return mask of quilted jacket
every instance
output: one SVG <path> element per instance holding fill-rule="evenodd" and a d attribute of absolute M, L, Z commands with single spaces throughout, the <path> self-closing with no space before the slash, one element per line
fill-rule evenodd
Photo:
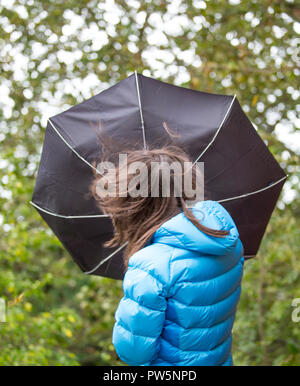
<path fill-rule="evenodd" d="M 244 261 L 242 243 L 239 238 L 239 234 L 232 218 L 223 206 L 215 201 L 202 201 L 195 204 L 192 211 L 202 224 L 213 229 L 230 230 L 229 234 L 221 238 L 206 235 L 190 222 L 182 212 L 163 223 L 154 234 L 148 244 L 130 257 L 128 268 L 123 281 L 124 295 L 116 309 L 112 341 L 118 355 L 128 365 L 157 366 L 202 366 L 233 365 L 231 349 L 232 341 L 232 331 L 236 310 L 240 295 Z"/>

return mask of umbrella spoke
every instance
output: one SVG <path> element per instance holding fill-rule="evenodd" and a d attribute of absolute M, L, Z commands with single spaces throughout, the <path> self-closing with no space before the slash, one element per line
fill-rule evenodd
<path fill-rule="evenodd" d="M 287 178 L 288 176 L 289 175 L 285 175 L 285 176 L 273 183 L 265 187 L 252 192 L 247 193 L 237 196 L 229 198 L 218 200 L 216 201 L 219 202 L 219 203 L 228 201 L 237 199 L 246 197 L 251 195 L 256 194 L 271 188 Z"/>
<path fill-rule="evenodd" d="M 99 174 L 101 174 L 98 170 L 97 168 L 96 168 L 83 157 L 71 146 L 61 134 L 49 118 L 48 120 L 49 122 L 56 133 L 63 141 L 81 160 L 87 164 L 92 168 Z"/>

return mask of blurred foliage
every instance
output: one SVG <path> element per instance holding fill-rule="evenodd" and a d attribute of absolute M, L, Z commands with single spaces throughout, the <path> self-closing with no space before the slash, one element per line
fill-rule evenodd
<path fill-rule="evenodd" d="M 299 152 L 279 141 L 275 125 L 286 125 L 292 133 L 300 129 L 296 125 L 299 69 L 297 54 L 300 8 L 294 1 L 270 0 L 248 1 L 244 0 L 216 1 L 181 0 L 116 1 L 74 0 L 0 0 L 0 94 L 0 208 L 0 296 L 7 301 L 7 323 L 0 323 L 1 337 L 0 365 L 111 365 L 120 364 L 111 342 L 111 336 L 115 310 L 122 295 L 122 283 L 105 278 L 84 276 L 30 204 L 46 124 L 51 105 L 62 111 L 131 74 L 134 70 L 173 83 L 203 91 L 236 95 L 245 111 L 277 159 L 289 174 L 289 187 L 294 199 L 280 202 L 273 215 L 257 258 L 246 263 L 242 294 L 234 330 L 233 354 L 236 365 L 300 365 L 300 325 L 291 321 L 292 300 L 300 296 L 300 253 Z M 98 80 L 87 88 L 87 81 L 92 73 Z"/>

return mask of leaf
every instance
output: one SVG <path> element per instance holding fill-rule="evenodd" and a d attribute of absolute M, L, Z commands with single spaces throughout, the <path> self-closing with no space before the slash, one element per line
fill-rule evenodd
<path fill-rule="evenodd" d="M 255 95 L 252 100 L 251 105 L 251 106 L 255 106 L 258 100 L 258 97 L 260 96 L 256 95 Z"/>

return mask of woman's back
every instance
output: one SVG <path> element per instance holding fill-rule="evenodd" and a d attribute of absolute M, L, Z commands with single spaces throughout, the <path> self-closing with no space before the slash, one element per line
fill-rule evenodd
<path fill-rule="evenodd" d="M 242 244 L 236 227 L 231 217 L 222 205 L 214 201 L 202 201 L 195 205 L 192 212 L 202 225 L 216 230 L 229 230 L 229 234 L 221 238 L 210 236 L 201 231 L 181 212 L 162 224 L 156 231 L 148 244 L 130 257 L 123 284 L 124 296 L 121 300 L 115 315 L 116 321 L 113 331 L 113 343 L 118 354 L 122 360 L 131 365 L 183 365 L 187 366 L 212 365 L 231 365 L 231 332 L 240 295 L 244 261 Z"/>

